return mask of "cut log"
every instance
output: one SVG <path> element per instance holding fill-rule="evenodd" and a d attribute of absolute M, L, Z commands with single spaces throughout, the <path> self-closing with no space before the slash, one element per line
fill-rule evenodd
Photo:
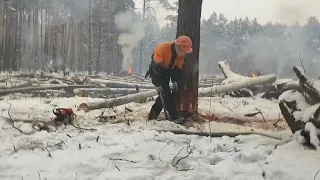
<path fill-rule="evenodd" d="M 20 88 L 16 88 L 0 90 L 0 95 L 5 95 L 15 93 L 28 93 L 33 91 L 44 90 L 50 89 L 51 90 L 55 90 L 66 89 L 64 90 L 73 92 L 72 91 L 77 88 L 88 88 L 97 87 L 94 85 L 90 85 L 91 84 L 87 85 L 67 85 L 49 86 L 35 86 Z"/>
<path fill-rule="evenodd" d="M 116 106 L 118 106 L 136 101 L 141 101 L 150 97 L 157 95 L 157 92 L 154 90 L 150 90 L 150 91 L 133 94 L 116 98 L 106 100 L 101 102 L 83 103 L 79 105 L 78 110 L 83 110 L 87 112 L 92 110 L 106 108 L 110 108 Z"/>
<path fill-rule="evenodd" d="M 217 94 L 218 94 L 235 91 L 240 90 L 240 89 L 249 87 L 262 84 L 271 83 L 275 81 L 276 79 L 276 75 L 272 74 L 270 75 L 266 75 L 248 79 L 236 82 L 226 84 L 212 87 L 208 88 L 199 88 L 198 94 L 199 92 L 199 97 L 211 96 Z"/>

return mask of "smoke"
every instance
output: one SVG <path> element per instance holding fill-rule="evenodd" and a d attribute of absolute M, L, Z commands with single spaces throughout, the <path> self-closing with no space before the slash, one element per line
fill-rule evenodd
<path fill-rule="evenodd" d="M 279 76 L 294 76 L 292 69 L 294 65 L 300 66 L 300 62 L 299 53 L 301 53 L 302 58 L 305 58 L 303 63 L 307 66 L 311 66 L 312 48 L 308 41 L 309 40 L 308 33 L 305 29 L 301 28 L 288 27 L 288 28 L 285 27 L 281 29 L 285 35 L 281 35 L 277 37 L 269 37 L 264 33 L 260 33 L 252 36 L 243 48 L 242 57 L 249 59 L 251 59 L 254 64 L 253 68 L 259 69 L 266 73 L 275 73 Z M 313 70 L 309 68 L 310 72 Z"/>
<path fill-rule="evenodd" d="M 116 26 L 117 29 L 122 32 L 119 36 L 118 40 L 118 44 L 122 46 L 122 49 L 121 49 L 123 56 L 122 66 L 122 70 L 126 70 L 130 67 L 132 67 L 132 52 L 133 50 L 145 36 L 145 25 L 140 15 L 136 14 L 133 10 L 127 10 L 129 11 L 117 13 L 114 18 Z"/>
<path fill-rule="evenodd" d="M 300 0 L 297 0 L 293 1 L 277 1 L 276 20 L 281 23 L 288 24 L 292 24 L 296 22 L 303 25 L 307 22 L 307 20 L 310 16 L 314 16 L 320 19 L 320 10 L 319 12 L 320 6 L 320 1 L 315 0 L 307 1 Z"/>

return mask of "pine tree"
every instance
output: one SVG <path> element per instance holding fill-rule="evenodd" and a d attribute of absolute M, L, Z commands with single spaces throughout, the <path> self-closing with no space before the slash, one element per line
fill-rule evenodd
<path fill-rule="evenodd" d="M 185 63 L 183 69 L 184 81 L 182 86 L 180 90 L 180 97 L 178 101 L 178 107 L 180 107 L 180 112 L 188 116 L 192 115 L 197 114 L 198 108 L 198 90 L 199 68 L 199 60 L 200 38 L 201 11 L 202 7 L 202 0 L 179 0 L 178 20 L 177 27 L 177 32 L 176 36 L 185 35 L 189 36 L 193 43 L 193 52 L 186 56 Z"/>

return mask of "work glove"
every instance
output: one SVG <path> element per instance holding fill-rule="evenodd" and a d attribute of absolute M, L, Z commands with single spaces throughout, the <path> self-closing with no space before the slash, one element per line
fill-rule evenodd
<path fill-rule="evenodd" d="M 162 86 L 158 86 L 157 85 L 156 90 L 158 93 L 162 92 Z"/>
<path fill-rule="evenodd" d="M 179 87 L 177 82 L 173 82 L 173 89 L 171 89 L 175 92 L 179 90 Z"/>

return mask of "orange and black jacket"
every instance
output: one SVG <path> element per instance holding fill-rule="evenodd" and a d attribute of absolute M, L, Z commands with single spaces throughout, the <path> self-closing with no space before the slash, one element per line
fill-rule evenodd
<path fill-rule="evenodd" d="M 149 68 L 149 72 L 146 74 L 150 74 L 151 78 L 152 78 L 152 82 L 155 86 L 159 86 L 168 81 L 165 80 L 170 77 L 172 82 L 177 82 L 179 83 L 182 79 L 182 69 L 184 62 L 184 57 L 177 56 L 175 49 L 175 45 L 174 42 L 167 42 L 159 44 L 156 48 L 155 48 Z"/>

